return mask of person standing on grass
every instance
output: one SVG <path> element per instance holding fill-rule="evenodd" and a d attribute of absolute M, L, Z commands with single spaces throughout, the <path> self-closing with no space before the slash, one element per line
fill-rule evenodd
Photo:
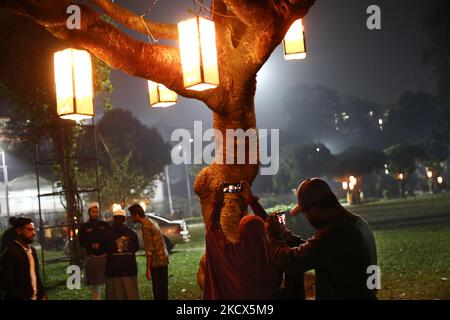
<path fill-rule="evenodd" d="M 92 300 L 101 300 L 100 289 L 101 285 L 105 284 L 106 279 L 105 272 L 107 254 L 106 245 L 106 236 L 109 228 L 109 224 L 99 219 L 99 206 L 98 202 L 91 202 L 88 206 L 89 221 L 83 224 L 80 228 L 78 236 L 80 246 L 86 250 L 85 269 L 87 285 L 91 287 L 91 292 Z"/>
<path fill-rule="evenodd" d="M 284 271 L 293 274 L 301 274 L 314 268 L 316 276 L 316 300 L 330 299 L 373 300 L 377 299 L 375 289 L 368 285 L 369 278 L 372 274 L 368 272 L 369 267 L 376 267 L 377 261 L 376 243 L 372 232 L 366 221 L 345 209 L 339 202 L 329 186 L 324 180 L 317 178 L 303 180 L 299 186 L 297 192 L 298 204 L 291 210 L 291 215 L 295 215 L 301 212 L 305 215 L 307 220 L 316 231 L 313 237 L 295 247 L 289 245 L 284 234 L 286 229 L 280 225 L 278 219 L 275 215 L 271 215 L 267 218 L 271 252 L 276 264 Z M 252 198 L 253 205 L 257 204 L 257 198 Z"/>
<path fill-rule="evenodd" d="M 161 230 L 157 223 L 151 219 L 145 216 L 145 213 L 142 207 L 138 204 L 134 204 L 128 209 L 135 222 L 142 224 L 142 234 L 147 262 L 146 271 L 146 277 L 148 281 L 152 280 L 152 287 L 154 300 L 168 300 L 168 271 L 169 257 L 168 253 Z"/>
<path fill-rule="evenodd" d="M 16 237 L 16 233 L 14 225 L 16 218 L 17 217 L 10 217 L 9 219 L 9 223 L 10 227 L 6 230 L 4 232 L 2 235 L 1 239 L 1 243 L 0 256 L 5 252 L 8 247 L 14 243 Z"/>
<path fill-rule="evenodd" d="M 278 298 L 281 284 L 281 274 L 276 268 L 270 256 L 269 247 L 264 220 L 256 215 L 246 215 L 241 218 L 239 225 L 239 240 L 236 244 L 228 241 L 222 230 L 220 223 L 221 212 L 224 202 L 223 187 L 218 187 L 215 192 L 214 199 L 214 207 L 210 217 L 206 224 L 206 251 L 204 263 L 200 266 L 203 270 L 203 299 L 208 300 L 270 300 Z M 244 206 L 244 201 L 240 198 L 239 205 Z"/>
<path fill-rule="evenodd" d="M 111 227 L 108 232 L 107 241 L 107 252 L 108 252 L 106 264 L 106 300 L 139 300 L 138 279 L 137 281 L 138 270 L 135 253 L 139 248 L 139 241 L 136 232 L 125 225 L 126 218 L 126 214 L 124 210 L 120 209 L 113 212 L 113 222 Z"/>
<path fill-rule="evenodd" d="M 35 237 L 36 232 L 32 219 L 21 217 L 16 219 L 14 223 L 15 227 L 15 231 L 17 235 L 15 240 L 7 249 L 2 258 L 1 275 L 6 300 L 47 300 L 46 295 L 39 271 L 39 264 L 35 248 L 31 246 Z"/>

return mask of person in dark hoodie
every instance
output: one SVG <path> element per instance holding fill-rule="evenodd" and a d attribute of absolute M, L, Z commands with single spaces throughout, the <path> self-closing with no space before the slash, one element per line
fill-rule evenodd
<path fill-rule="evenodd" d="M 376 291 L 374 287 L 368 285 L 369 279 L 372 275 L 368 270 L 377 265 L 377 256 L 375 240 L 373 234 L 368 225 L 361 217 L 350 212 L 342 207 L 329 186 L 323 179 L 313 178 L 302 181 L 297 191 L 298 203 L 292 210 L 290 214 L 295 215 L 301 212 L 305 215 L 308 221 L 316 230 L 314 236 L 296 247 L 291 247 L 287 242 L 284 235 L 285 231 L 275 215 L 270 215 L 267 220 L 269 224 L 268 229 L 271 251 L 276 263 L 282 270 L 291 274 L 297 273 L 301 274 L 314 268 L 316 276 L 316 300 L 322 300 L 327 299 L 376 300 Z"/>
<path fill-rule="evenodd" d="M 105 242 L 107 233 L 109 227 L 108 223 L 99 219 L 99 215 L 100 215 L 98 202 L 91 202 L 88 207 L 89 221 L 85 222 L 80 228 L 78 236 L 80 246 L 86 250 L 85 269 L 87 285 L 91 287 L 91 292 L 92 300 L 100 300 L 101 296 L 100 291 L 100 286 L 104 284 L 106 280 L 105 274 L 106 258 L 107 255 Z"/>
<path fill-rule="evenodd" d="M 14 222 L 15 227 L 15 231 L 17 235 L 15 240 L 7 249 L 2 258 L 1 275 L 6 300 L 46 300 L 47 298 L 40 276 L 39 269 L 39 264 L 36 251 L 31 245 L 33 243 L 36 232 L 32 219 L 21 217 Z"/>
<path fill-rule="evenodd" d="M 1 240 L 1 244 L 0 255 L 3 254 L 10 245 L 13 244 L 16 238 L 15 223 L 16 217 L 10 217 L 9 219 L 9 223 L 10 227 L 2 234 Z"/>
<path fill-rule="evenodd" d="M 126 218 L 126 214 L 124 210 L 120 209 L 113 212 L 113 224 L 108 232 L 107 243 L 106 279 L 106 300 L 139 300 L 139 293 L 137 277 L 138 271 L 135 253 L 139 248 L 139 243 L 137 233 L 125 225 Z"/>
<path fill-rule="evenodd" d="M 224 200 L 224 195 L 220 186 L 215 193 L 214 209 L 206 225 L 206 257 L 203 265 L 204 273 L 203 296 L 205 300 L 269 300 L 278 298 L 281 281 L 281 274 L 276 268 L 270 257 L 268 240 L 263 219 L 254 215 L 246 215 L 239 222 L 239 240 L 236 244 L 227 240 L 220 225 L 220 215 Z M 245 202 L 241 198 L 242 206 Z"/>

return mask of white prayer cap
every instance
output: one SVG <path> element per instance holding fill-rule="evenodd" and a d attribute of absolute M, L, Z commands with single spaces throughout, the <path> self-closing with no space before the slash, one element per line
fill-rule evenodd
<path fill-rule="evenodd" d="M 119 209 L 113 212 L 113 216 L 122 216 L 126 217 L 126 213 L 123 209 Z"/>
<path fill-rule="evenodd" d="M 89 210 L 94 207 L 100 208 L 99 207 L 99 203 L 97 202 L 90 202 L 88 205 L 88 210 Z"/>

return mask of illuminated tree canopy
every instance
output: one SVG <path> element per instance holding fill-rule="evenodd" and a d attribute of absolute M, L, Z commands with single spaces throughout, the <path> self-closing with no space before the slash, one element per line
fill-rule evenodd
<path fill-rule="evenodd" d="M 254 97 L 256 89 L 256 74 L 283 39 L 288 29 L 294 21 L 306 15 L 315 0 L 213 0 L 211 5 L 212 17 L 215 23 L 217 44 L 220 86 L 203 92 L 184 89 L 179 50 L 176 43 L 178 32 L 176 24 L 163 24 L 146 19 L 108 0 L 93 0 L 83 5 L 67 0 L 0 0 L 0 7 L 30 18 L 38 24 L 44 27 L 55 37 L 69 41 L 74 47 L 85 49 L 112 67 L 132 75 L 160 83 L 184 97 L 197 99 L 205 103 L 214 114 L 213 127 L 223 132 L 227 129 L 243 129 L 256 128 L 256 120 L 254 108 Z M 200 171 L 194 185 L 195 191 L 199 195 L 205 220 L 211 211 L 213 190 L 223 181 L 239 181 L 243 179 L 252 182 L 256 176 L 259 168 L 259 164 L 220 164 L 214 163 Z M 225 235 L 232 241 L 237 240 L 237 228 L 240 217 L 245 213 L 237 198 L 225 202 L 221 217 L 221 222 Z M 102 15 L 131 30 L 145 34 L 149 32 L 157 38 L 173 41 L 173 45 L 151 44 L 137 40 L 127 35 L 105 20 Z M 68 16 L 67 9 L 72 3 L 81 7 L 81 28 L 70 30 L 66 24 Z"/>

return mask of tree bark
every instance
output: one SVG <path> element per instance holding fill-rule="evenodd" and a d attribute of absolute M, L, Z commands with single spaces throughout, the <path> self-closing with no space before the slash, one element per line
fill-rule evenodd
<path fill-rule="evenodd" d="M 316 0 L 213 0 L 213 17 L 216 22 L 217 46 L 219 66 L 220 84 L 217 88 L 200 92 L 188 90 L 183 85 L 178 48 L 172 46 L 147 44 L 133 39 L 101 19 L 100 15 L 87 5 L 80 5 L 82 13 L 81 30 L 69 30 L 66 26 L 67 13 L 65 8 L 73 2 L 66 0 L 0 0 L 0 6 L 22 15 L 27 16 L 44 27 L 56 37 L 66 40 L 77 46 L 88 50 L 111 66 L 135 76 L 161 83 L 183 96 L 203 101 L 214 113 L 214 128 L 220 131 L 225 139 L 227 129 L 256 129 L 254 98 L 256 87 L 256 74 L 280 43 L 293 21 L 306 15 Z M 205 223 L 212 210 L 214 190 L 223 182 L 237 182 L 243 180 L 252 183 L 258 172 L 258 164 L 221 164 L 216 157 L 216 162 L 202 170 L 195 180 L 195 192 L 199 195 Z M 174 25 L 159 24 L 142 18 L 106 0 L 93 0 L 97 5 L 109 16 L 128 28 L 143 33 L 149 28 L 152 33 L 169 39 L 176 38 Z M 221 217 L 221 224 L 228 239 L 236 242 L 239 219 L 246 213 L 246 209 L 238 195 L 227 195 Z M 227 155 L 228 151 L 223 148 L 223 155 Z"/>
<path fill-rule="evenodd" d="M 256 130 L 256 118 L 254 106 L 254 96 L 256 89 L 256 76 L 242 83 L 239 83 L 231 85 L 228 92 L 232 93 L 225 98 L 223 102 L 227 111 L 226 113 L 214 113 L 213 122 L 213 127 L 221 133 L 222 141 L 216 134 L 215 138 L 216 150 L 215 161 L 210 165 L 202 169 L 197 176 L 194 182 L 194 189 L 200 200 L 203 218 L 206 224 L 212 211 L 215 191 L 222 182 L 238 182 L 245 180 L 251 184 L 257 175 L 259 167 L 258 146 L 258 138 L 255 145 L 257 163 L 249 163 L 249 154 L 252 149 L 250 145 L 250 139 L 245 140 L 246 164 L 238 164 L 236 151 L 240 141 L 233 139 L 232 145 L 235 149 L 234 154 L 233 163 L 227 163 L 227 156 L 231 150 L 227 146 L 227 129 L 241 129 L 244 131 L 251 129 Z M 241 197 L 237 194 L 226 194 L 220 220 L 223 231 L 228 240 L 235 242 L 239 240 L 238 231 L 239 221 L 243 216 L 247 214 L 247 209 Z"/>

